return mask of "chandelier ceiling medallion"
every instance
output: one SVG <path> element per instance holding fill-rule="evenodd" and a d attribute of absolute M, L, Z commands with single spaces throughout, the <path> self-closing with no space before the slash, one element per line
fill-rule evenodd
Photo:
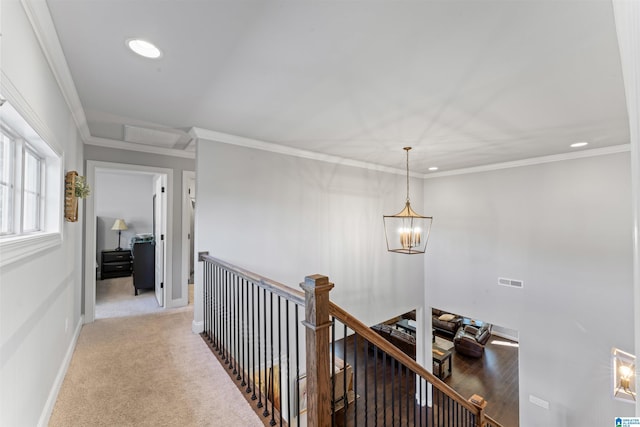
<path fill-rule="evenodd" d="M 411 208 L 409 194 L 409 151 L 412 147 L 404 147 L 406 154 L 406 167 L 407 175 L 406 179 L 407 185 L 406 203 L 404 209 L 395 215 L 384 215 L 383 217 L 387 247 L 388 251 L 405 254 L 419 254 L 425 252 L 428 239 L 433 218 L 419 215 Z"/>

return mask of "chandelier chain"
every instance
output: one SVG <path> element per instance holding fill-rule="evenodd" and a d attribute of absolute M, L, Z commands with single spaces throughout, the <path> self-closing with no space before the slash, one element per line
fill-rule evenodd
<path fill-rule="evenodd" d="M 407 178 L 406 176 L 407 184 L 407 193 L 406 200 L 408 204 L 410 202 L 409 191 L 409 149 L 410 151 L 411 147 L 405 147 L 404 149 L 406 152 L 406 164 Z"/>

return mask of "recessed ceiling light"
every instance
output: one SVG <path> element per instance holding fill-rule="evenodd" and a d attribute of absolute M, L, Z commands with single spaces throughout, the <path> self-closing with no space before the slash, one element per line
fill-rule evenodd
<path fill-rule="evenodd" d="M 431 171 L 436 171 L 440 168 L 434 166 L 433 167 L 429 167 L 428 170 Z"/>
<path fill-rule="evenodd" d="M 589 144 L 587 143 L 589 142 L 577 142 L 570 145 L 571 148 L 576 148 L 583 147 Z"/>
<path fill-rule="evenodd" d="M 161 57 L 162 53 L 158 47 L 151 43 L 147 41 L 140 39 L 129 39 L 126 43 L 131 50 L 137 54 L 147 58 L 155 59 Z"/>

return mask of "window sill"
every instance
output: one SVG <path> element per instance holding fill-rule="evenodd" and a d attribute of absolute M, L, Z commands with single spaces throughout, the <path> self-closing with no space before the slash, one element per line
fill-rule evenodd
<path fill-rule="evenodd" d="M 25 235 L 13 237 L 7 237 L 0 239 L 0 267 L 4 267 L 15 262 L 32 256 L 38 252 L 60 245 L 62 241 L 61 233 L 56 232 L 54 233 L 39 233 L 31 235 Z"/>

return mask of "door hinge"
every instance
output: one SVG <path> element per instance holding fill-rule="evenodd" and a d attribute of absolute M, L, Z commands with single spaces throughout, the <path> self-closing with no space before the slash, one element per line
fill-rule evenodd
<path fill-rule="evenodd" d="M 164 287 L 164 283 L 162 281 L 160 285 L 161 289 Z"/>
<path fill-rule="evenodd" d="M 164 193 L 165 191 L 165 187 L 163 187 L 165 186 L 161 187 L 161 192 Z"/>
<path fill-rule="evenodd" d="M 161 234 L 161 236 L 160 240 L 163 241 L 164 239 L 164 234 Z"/>
<path fill-rule="evenodd" d="M 187 237 L 189 241 L 191 238 L 190 233 L 189 232 Z"/>

